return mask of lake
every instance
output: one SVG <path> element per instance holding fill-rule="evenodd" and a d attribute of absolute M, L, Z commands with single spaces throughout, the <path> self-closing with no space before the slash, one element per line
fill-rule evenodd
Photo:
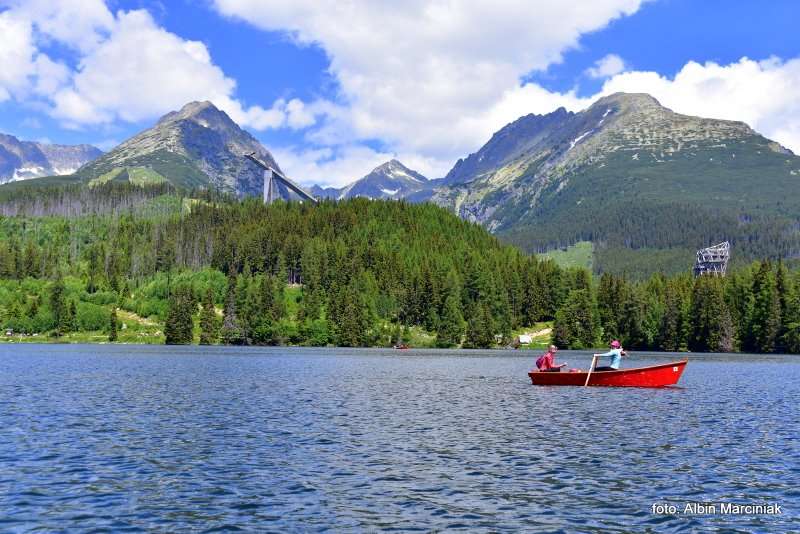
<path fill-rule="evenodd" d="M 94 345 L 1 345 L 0 350 L 0 531 L 186 532 L 227 531 L 494 531 L 688 531 L 700 529 L 752 532 L 800 530 L 800 441 L 800 358 L 788 356 L 693 355 L 678 388 L 662 390 L 531 386 L 526 374 L 539 353 L 502 351 L 419 351 Z M 654 503 L 683 509 L 690 502 L 782 505 L 782 515 L 652 513 Z M 635 366 L 667 361 L 671 356 L 636 354 L 624 365 Z M 588 365 L 588 355 L 563 351 L 558 356 L 576 367 Z"/>

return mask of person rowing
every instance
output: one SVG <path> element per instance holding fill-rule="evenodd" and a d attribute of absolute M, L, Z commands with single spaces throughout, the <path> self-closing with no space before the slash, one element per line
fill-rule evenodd
<path fill-rule="evenodd" d="M 594 356 L 598 358 L 609 357 L 611 358 L 610 364 L 606 366 L 594 367 L 593 372 L 612 371 L 619 370 L 621 363 L 622 356 L 627 356 L 627 354 L 622 347 L 620 342 L 617 339 L 610 342 L 610 349 L 608 352 L 600 354 L 594 354 Z"/>
<path fill-rule="evenodd" d="M 554 358 L 558 348 L 554 345 L 550 345 L 548 351 L 537 359 L 536 364 L 537 367 L 540 372 L 560 372 L 562 368 L 568 364 L 566 362 L 556 366 Z"/>

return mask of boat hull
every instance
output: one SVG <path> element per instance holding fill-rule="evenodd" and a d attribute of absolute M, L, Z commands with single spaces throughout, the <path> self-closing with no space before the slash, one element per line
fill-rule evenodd
<path fill-rule="evenodd" d="M 655 388 L 673 386 L 678 382 L 684 370 L 688 360 L 682 360 L 658 365 L 638 368 L 623 369 L 615 371 L 604 371 L 592 372 L 588 382 L 588 386 L 621 387 L 640 387 Z M 547 372 L 533 371 L 528 373 L 533 385 L 552 386 L 582 386 L 586 385 L 587 372 Z"/>

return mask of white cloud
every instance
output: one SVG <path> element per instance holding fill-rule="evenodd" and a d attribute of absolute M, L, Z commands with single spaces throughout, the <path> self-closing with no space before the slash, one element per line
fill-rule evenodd
<path fill-rule="evenodd" d="M 88 51 L 95 47 L 113 27 L 113 16 L 102 0 L 0 0 L 0 7 L 7 7 L 18 17 L 34 22 L 39 32 L 45 36 L 76 49 L 83 51 Z"/>
<path fill-rule="evenodd" d="M 624 60 L 619 55 L 613 54 L 608 54 L 594 63 L 594 66 L 586 70 L 586 74 L 592 78 L 600 79 L 610 77 L 618 74 L 624 71 L 626 67 Z"/>
<path fill-rule="evenodd" d="M 216 8 L 225 15 L 241 18 L 260 28 L 288 32 L 299 42 L 319 44 L 330 57 L 330 70 L 339 82 L 341 93 L 338 105 L 330 105 L 327 123 L 311 138 L 318 142 L 348 142 L 378 138 L 400 153 L 414 153 L 448 162 L 483 143 L 497 127 L 496 116 L 509 114 L 493 110 L 518 88 L 521 76 L 559 61 L 564 50 L 575 47 L 582 34 L 602 28 L 613 19 L 637 11 L 640 0 L 601 0 L 579 3 L 556 0 L 501 0 L 493 3 L 450 0 L 412 0 L 394 3 L 357 0 L 346 2 L 320 2 L 316 0 L 215 0 Z M 518 109 L 515 118 L 525 111 Z"/>
<path fill-rule="evenodd" d="M 13 96 L 27 89 L 29 82 L 29 77 L 35 73 L 34 59 L 36 52 L 32 38 L 32 29 L 29 22 L 16 16 L 10 11 L 0 12 L 0 35 L 2 35 L 2 46 L 0 46 L 0 101 L 7 100 Z"/>
<path fill-rule="evenodd" d="M 160 115 L 166 111 L 178 109 L 188 101 L 205 99 L 216 101 L 227 99 L 235 87 L 235 82 L 212 63 L 205 45 L 196 41 L 187 41 L 158 27 L 146 11 L 119 12 L 109 38 L 99 44 L 82 59 L 70 86 L 55 94 L 55 117 L 84 124 L 108 122 L 118 118 L 132 123 Z"/>
<path fill-rule="evenodd" d="M 325 187 L 341 187 L 363 176 L 373 169 L 395 156 L 393 153 L 378 151 L 363 145 L 352 144 L 316 149 L 299 149 L 295 147 L 273 149 L 272 153 L 288 176 L 307 186 L 315 184 Z"/>
<path fill-rule="evenodd" d="M 192 100 L 211 100 L 240 124 L 259 130 L 283 127 L 304 129 L 316 121 L 314 114 L 299 100 L 277 100 L 269 109 L 258 106 L 247 107 L 235 97 L 236 82 L 215 65 L 204 43 L 184 39 L 159 27 L 147 11 L 139 10 L 112 14 L 102 0 L 12 0 L 0 0 L 0 7 L 7 7 L 0 15 L 0 32 L 4 40 L 0 53 L 0 101 L 13 98 L 23 102 L 39 97 L 50 109 L 50 113 L 71 128 L 112 123 L 118 121 L 137 122 L 155 118 Z M 64 64 L 52 60 L 38 49 L 53 40 L 79 51 L 78 67 L 73 72 Z"/>
<path fill-rule="evenodd" d="M 483 110 L 477 110 L 459 120 L 459 126 L 482 132 L 488 124 L 490 132 L 482 136 L 470 151 L 485 143 L 493 131 L 527 113 L 548 113 L 561 106 L 573 112 L 583 109 L 600 97 L 617 92 L 641 92 L 651 94 L 665 106 L 679 113 L 711 118 L 744 121 L 758 132 L 800 154 L 800 97 L 795 89 L 800 86 L 800 58 L 784 61 L 774 58 L 760 61 L 744 58 L 727 66 L 711 62 L 706 63 L 688 62 L 672 79 L 654 72 L 630 71 L 618 74 L 607 79 L 599 93 L 585 97 L 578 97 L 573 90 L 563 93 L 549 91 L 532 82 L 512 88 L 501 95 L 494 104 Z M 451 158 L 423 149 L 391 154 L 411 167 L 430 177 L 442 176 L 452 167 L 455 157 L 466 156 L 466 150 Z M 352 168 L 351 180 L 367 173 L 373 161 L 366 158 L 350 158 L 343 167 Z M 347 113 L 345 109 L 328 107 L 328 113 Z M 307 169 L 299 165 L 292 171 L 299 176 Z M 335 141 L 322 135 L 317 141 Z M 310 175 L 317 176 L 322 174 L 315 170 Z"/>
<path fill-rule="evenodd" d="M 316 120 L 314 112 L 299 99 L 293 99 L 286 104 L 287 120 L 288 125 L 296 129 L 300 129 L 308 127 L 314 124 Z"/>

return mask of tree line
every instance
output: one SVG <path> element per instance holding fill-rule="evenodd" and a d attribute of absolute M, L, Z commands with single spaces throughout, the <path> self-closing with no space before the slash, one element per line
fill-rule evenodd
<path fill-rule="evenodd" d="M 554 328 L 554 342 L 566 348 L 592 347 L 611 339 L 620 339 L 626 348 L 645 350 L 715 352 L 800 353 L 800 278 L 796 272 L 790 272 L 783 263 L 765 260 L 737 270 L 725 277 L 703 276 L 694 279 L 689 275 L 673 276 L 655 275 L 645 281 L 632 281 L 610 274 L 603 274 L 598 282 L 570 292 L 563 307 L 556 314 Z"/>
<path fill-rule="evenodd" d="M 385 345 L 407 341 L 413 332 L 428 332 L 437 347 L 491 347 L 509 343 L 514 331 L 545 321 L 554 321 L 554 341 L 565 348 L 595 346 L 618 337 L 631 349 L 781 351 L 798 352 L 798 278 L 784 264 L 765 262 L 739 269 L 725 279 L 654 276 L 644 282 L 608 274 L 596 279 L 586 269 L 567 269 L 502 243 L 483 229 L 433 205 L 359 199 L 310 206 L 296 203 L 278 203 L 268 206 L 255 199 L 240 200 L 199 194 L 176 203 L 171 193 L 146 200 L 164 208 L 74 216 L 0 217 L 0 307 L 4 326 L 18 332 L 48 332 L 56 336 L 69 331 L 100 330 L 117 335 L 118 310 L 160 322 L 167 343 L 286 344 L 357 346 Z M 120 195 L 113 183 L 92 194 Z"/>

